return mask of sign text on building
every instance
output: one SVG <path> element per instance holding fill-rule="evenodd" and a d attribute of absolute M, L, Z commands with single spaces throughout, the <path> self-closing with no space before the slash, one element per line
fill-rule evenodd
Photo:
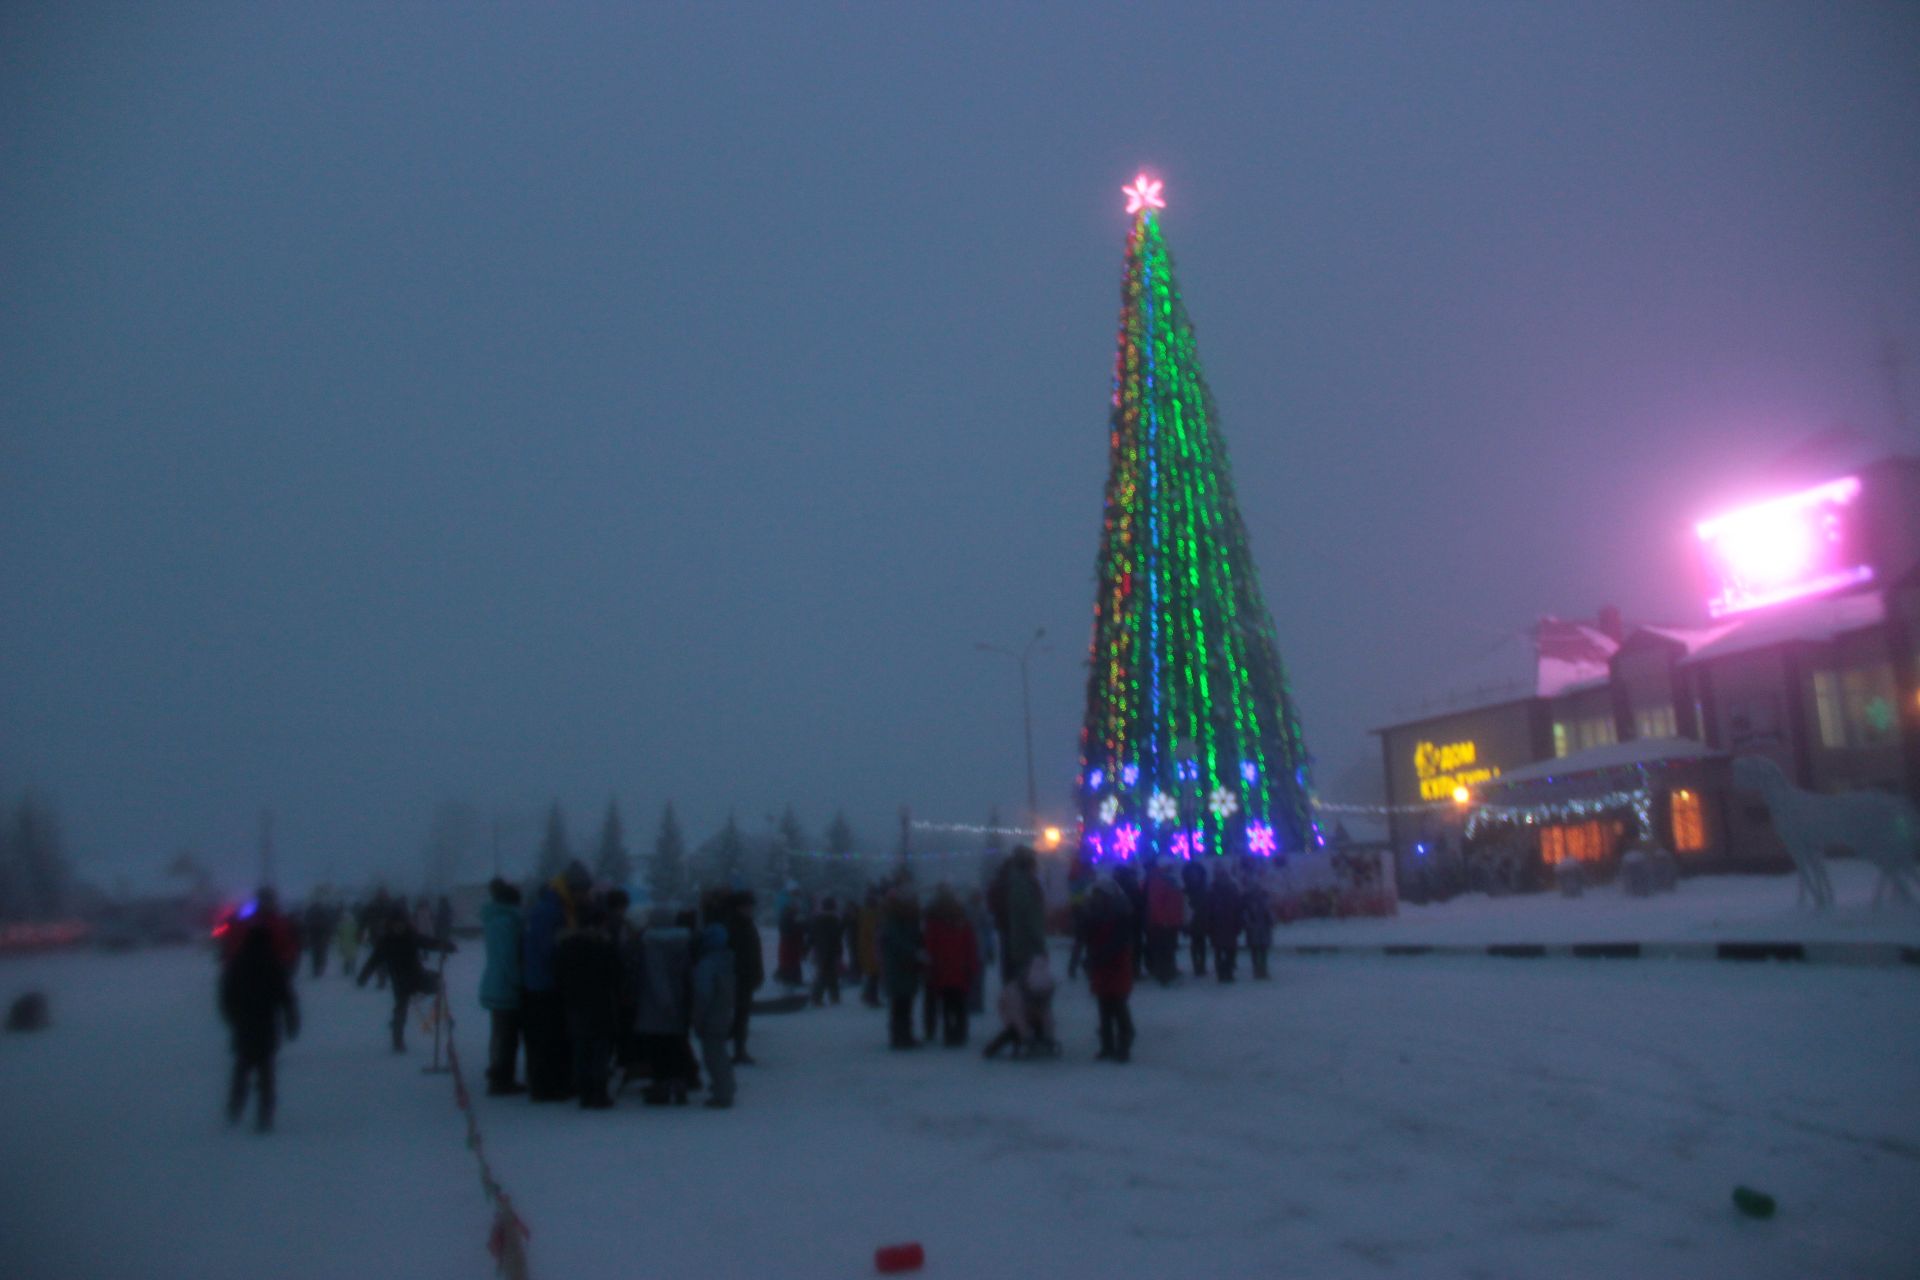
<path fill-rule="evenodd" d="M 1500 773 L 1499 767 L 1482 765 L 1479 761 L 1477 744 L 1471 740 L 1444 744 L 1421 741 L 1416 746 L 1412 757 L 1422 801 L 1450 800 L 1459 787 L 1471 788 L 1497 778 Z"/>

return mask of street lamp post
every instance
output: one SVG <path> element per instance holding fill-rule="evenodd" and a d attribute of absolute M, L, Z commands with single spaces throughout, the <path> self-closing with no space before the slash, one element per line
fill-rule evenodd
<path fill-rule="evenodd" d="M 1029 661 L 1045 634 L 1045 627 L 1038 627 L 1020 651 L 978 641 L 974 647 L 980 651 L 1002 654 L 1016 660 L 1020 671 L 1029 824 L 1037 827 L 1039 820 L 1033 751 L 1030 696 Z"/>

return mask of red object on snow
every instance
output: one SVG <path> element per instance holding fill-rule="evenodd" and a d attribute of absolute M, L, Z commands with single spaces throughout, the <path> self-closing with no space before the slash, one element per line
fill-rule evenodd
<path fill-rule="evenodd" d="M 880 1273 L 889 1274 L 918 1270 L 925 1264 L 924 1250 L 919 1243 L 883 1246 L 875 1251 L 875 1266 Z"/>

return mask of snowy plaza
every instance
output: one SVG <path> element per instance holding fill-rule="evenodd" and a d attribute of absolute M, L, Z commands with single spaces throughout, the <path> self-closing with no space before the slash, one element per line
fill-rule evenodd
<path fill-rule="evenodd" d="M 969 1049 L 888 1053 L 882 1015 L 856 1003 L 755 1020 L 756 1067 L 745 1070 L 735 1111 L 643 1108 L 631 1091 L 611 1114 L 476 1096 L 489 1159 L 532 1231 L 527 1257 L 534 1277 L 714 1276 L 849 1277 L 871 1274 L 877 1246 L 921 1242 L 928 1276 L 1674 1276 L 1730 1278 L 1911 1275 L 1920 1243 L 1920 969 L 1819 964 L 1286 955 L 1297 942 L 1485 939 L 1494 904 L 1469 900 L 1388 920 L 1282 928 L 1273 981 L 1142 986 L 1133 1001 L 1141 1035 L 1129 1067 L 1092 1062 L 1093 1010 L 1082 982 L 1062 987 L 1060 1061 L 982 1062 L 980 1021 Z M 213 1006 L 214 959 L 200 950 L 17 959 L 1 969 L 10 991 L 38 984 L 53 1002 L 53 1029 L 0 1041 L 5 1163 L 0 1222 L 11 1274 L 24 1277 L 487 1276 L 487 1214 L 448 1076 L 423 1073 L 431 1041 L 415 1026 L 404 1058 L 385 1045 L 383 999 L 337 976 L 300 980 L 306 1030 L 281 1056 L 281 1124 L 269 1138 L 223 1124 L 226 1042 Z M 1867 908 L 1868 880 L 1841 866 L 1842 907 L 1824 923 L 1791 907 L 1791 881 L 1685 882 L 1653 930 L 1666 938 L 1800 934 L 1914 946 L 1920 934 L 1912 909 Z M 1616 937 L 1638 904 L 1596 894 L 1581 901 L 1529 900 L 1535 938 Z M 466 946 L 447 969 L 466 1070 L 484 1058 L 476 948 Z M 1738 1183 L 1765 1189 L 1781 1206 L 1772 1221 L 1742 1219 L 1729 1200 Z"/>

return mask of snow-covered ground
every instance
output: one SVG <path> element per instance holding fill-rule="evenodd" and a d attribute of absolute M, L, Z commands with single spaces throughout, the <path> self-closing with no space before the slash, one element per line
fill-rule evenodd
<path fill-rule="evenodd" d="M 1835 892 L 1835 907 L 1823 911 L 1796 904 L 1796 880 L 1790 875 L 1705 876 L 1681 880 L 1672 892 L 1639 899 L 1626 897 L 1617 884 L 1591 889 L 1575 900 L 1548 893 L 1493 898 L 1483 894 L 1464 895 L 1444 903 L 1421 906 L 1403 904 L 1397 918 L 1301 921 L 1278 931 L 1279 945 L 1468 944 L 1514 943 L 1771 941 L 1813 943 L 1852 942 L 1920 946 L 1920 906 L 1891 899 L 1872 905 L 1878 871 L 1857 860 L 1830 860 L 1828 865 Z"/>
<path fill-rule="evenodd" d="M 660 1276 L 834 1278 L 870 1275 L 876 1245 L 922 1241 L 930 1277 L 1528 1276 L 1855 1277 L 1915 1275 L 1920 1235 L 1920 970 L 1680 962 L 1327 957 L 1283 960 L 1272 982 L 1140 990 L 1136 1061 L 1125 1068 L 1092 1061 L 1093 1008 L 1081 987 L 1063 992 L 1059 1012 L 1067 1056 L 1051 1063 L 983 1062 L 976 1050 L 888 1053 L 880 1015 L 855 1004 L 760 1020 L 735 1111 L 644 1109 L 632 1098 L 611 1114 L 478 1098 L 494 1166 L 532 1228 L 531 1272 L 541 1278 Z M 424 1042 L 399 1059 L 384 1046 L 385 996 L 334 977 L 301 983 L 307 1032 L 283 1054 L 280 1129 L 269 1137 L 226 1128 L 219 1115 L 226 1060 L 206 953 L 45 956 L 0 964 L 0 998 L 37 985 L 51 994 L 54 1029 L 0 1040 L 0 1272 L 10 1277 L 487 1277 L 487 1214 L 447 1077 L 423 1074 Z M 479 963 L 469 948 L 449 968 L 469 1070 L 479 1065 L 485 1025 L 473 1002 Z M 1777 1195 L 1782 1211 L 1771 1223 L 1739 1218 L 1728 1197 L 1744 1181 Z"/>

